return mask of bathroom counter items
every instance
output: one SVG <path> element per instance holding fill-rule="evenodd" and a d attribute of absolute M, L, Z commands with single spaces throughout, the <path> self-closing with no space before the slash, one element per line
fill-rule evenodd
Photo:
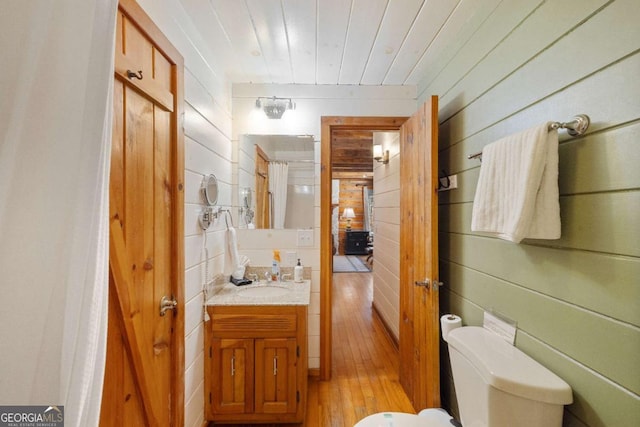
<path fill-rule="evenodd" d="M 301 283 L 296 283 L 291 281 L 262 283 L 243 286 L 237 286 L 231 283 L 227 283 L 217 292 L 206 301 L 206 306 L 233 306 L 240 305 L 244 306 L 253 305 L 259 306 L 270 305 L 304 305 L 308 306 L 310 302 L 310 280 L 305 280 Z"/>

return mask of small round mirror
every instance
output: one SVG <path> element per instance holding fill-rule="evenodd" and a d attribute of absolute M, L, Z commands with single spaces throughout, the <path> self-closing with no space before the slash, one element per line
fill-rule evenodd
<path fill-rule="evenodd" d="M 242 203 L 244 208 L 251 208 L 252 204 L 252 193 L 251 188 L 247 187 L 243 187 L 241 191 L 241 195 Z"/>
<path fill-rule="evenodd" d="M 204 200 L 208 206 L 215 206 L 217 202 L 218 194 L 218 186 L 216 177 L 212 174 L 204 177 L 202 189 Z"/>

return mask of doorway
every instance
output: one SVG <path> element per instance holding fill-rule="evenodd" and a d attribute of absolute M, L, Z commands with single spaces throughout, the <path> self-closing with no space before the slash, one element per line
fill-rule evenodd
<path fill-rule="evenodd" d="M 332 157 L 333 133 L 341 131 L 357 131 L 361 130 L 378 131 L 397 131 L 408 118 L 404 117 L 350 117 L 328 116 L 322 117 L 321 132 L 321 239 L 321 254 L 320 270 L 321 278 L 321 319 L 320 342 L 320 379 L 328 380 L 331 376 L 332 330 L 332 290 L 333 264 L 333 239 L 331 223 Z"/>
<path fill-rule="evenodd" d="M 439 376 L 439 291 L 437 232 L 438 228 L 437 204 L 438 136 L 438 96 L 432 96 L 410 118 L 392 117 L 323 117 L 321 132 L 321 274 L 320 377 L 328 380 L 331 376 L 332 334 L 332 243 L 331 224 L 332 156 L 333 132 L 338 130 L 359 129 L 372 129 L 378 131 L 400 130 L 400 154 L 402 162 L 400 177 L 400 343 L 400 381 L 411 400 L 415 408 L 438 407 L 440 403 Z"/>

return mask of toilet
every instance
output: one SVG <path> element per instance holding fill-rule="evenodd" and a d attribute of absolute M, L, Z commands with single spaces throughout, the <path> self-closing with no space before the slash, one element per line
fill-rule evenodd
<path fill-rule="evenodd" d="M 449 427 L 461 425 L 465 427 L 558 427 L 562 426 L 563 406 L 572 403 L 572 391 L 567 383 L 514 346 L 505 341 L 495 333 L 481 327 L 467 326 L 452 330 L 445 338 L 448 343 L 452 370 L 461 421 L 455 421 L 444 409 L 425 409 L 417 415 L 393 412 L 384 412 L 371 415 L 358 422 L 354 427 Z"/>

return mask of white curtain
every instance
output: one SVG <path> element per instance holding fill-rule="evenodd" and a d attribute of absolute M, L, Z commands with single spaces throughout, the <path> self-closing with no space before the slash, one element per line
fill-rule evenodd
<path fill-rule="evenodd" d="M 332 227 L 333 245 L 336 255 L 339 251 L 339 207 L 337 206 L 332 209 Z"/>
<path fill-rule="evenodd" d="M 3 63 L 0 81 L 0 286 L 3 303 L 0 318 L 0 405 L 65 405 L 65 426 L 96 426 L 99 418 L 106 343 L 108 272 L 108 179 L 110 150 L 114 37 L 117 0 L 72 0 L 56 1 L 22 0 L 3 2 L 0 14 L 0 51 Z"/>
<path fill-rule="evenodd" d="M 373 191 L 368 188 L 367 186 L 363 186 L 363 193 L 364 215 L 364 227 L 365 231 L 372 231 L 372 227 L 373 201 Z"/>
<path fill-rule="evenodd" d="M 272 228 L 277 229 L 283 229 L 285 221 L 287 198 L 288 174 L 288 164 L 285 162 L 275 161 L 268 164 L 269 180 L 269 191 L 271 195 Z"/>

